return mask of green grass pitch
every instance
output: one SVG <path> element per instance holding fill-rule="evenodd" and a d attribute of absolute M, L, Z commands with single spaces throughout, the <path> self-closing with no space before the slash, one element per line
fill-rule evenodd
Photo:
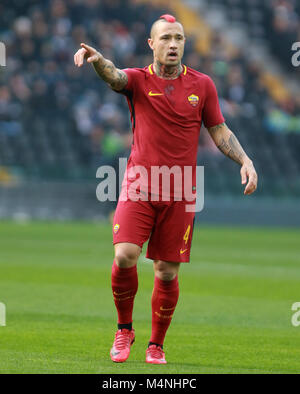
<path fill-rule="evenodd" d="M 150 336 L 151 318 L 151 297 L 153 282 L 153 265 L 141 257 L 138 265 L 139 279 L 139 290 L 135 301 L 134 320 L 137 338 L 127 363 L 115 364 L 111 362 L 109 355 L 116 327 L 116 315 L 110 287 L 110 273 L 113 256 L 110 225 L 86 223 L 41 223 L 17 224 L 9 222 L 0 222 L 0 302 L 5 303 L 7 310 L 7 326 L 0 328 L 0 373 L 111 373 L 115 374 L 154 373 L 300 373 L 300 327 L 293 327 L 291 323 L 293 302 L 300 302 L 300 230 L 257 229 L 196 227 L 193 239 L 191 263 L 182 265 L 180 276 L 180 298 L 165 343 L 167 363 L 164 367 L 145 364 L 145 349 Z"/>

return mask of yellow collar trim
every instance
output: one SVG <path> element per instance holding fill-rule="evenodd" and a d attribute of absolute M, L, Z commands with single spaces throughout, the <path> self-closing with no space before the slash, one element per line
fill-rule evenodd
<path fill-rule="evenodd" d="M 153 75 L 154 74 L 152 69 L 152 65 L 153 64 L 149 65 L 148 69 L 149 69 L 150 74 Z"/>
<path fill-rule="evenodd" d="M 152 64 L 150 65 L 149 65 L 148 69 L 151 75 L 154 75 L 154 73 L 152 69 L 152 65 L 154 65 Z M 184 70 L 183 74 L 186 75 L 187 73 L 187 68 L 184 64 L 183 66 Z"/>

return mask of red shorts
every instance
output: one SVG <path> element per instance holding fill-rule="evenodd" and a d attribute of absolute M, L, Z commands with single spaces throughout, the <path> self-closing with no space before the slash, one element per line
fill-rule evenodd
<path fill-rule="evenodd" d="M 190 258 L 190 252 L 194 222 L 195 212 L 186 212 L 186 204 L 192 204 L 185 201 L 161 201 L 157 202 L 151 201 L 128 201 L 119 201 L 117 207 L 114 217 L 113 228 L 113 244 L 126 242 L 136 244 L 142 248 L 144 243 L 149 239 L 148 247 L 146 257 L 153 260 L 159 260 L 171 262 L 189 262 Z"/>

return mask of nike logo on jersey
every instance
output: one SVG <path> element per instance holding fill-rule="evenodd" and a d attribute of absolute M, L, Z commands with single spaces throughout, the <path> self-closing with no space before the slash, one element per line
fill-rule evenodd
<path fill-rule="evenodd" d="M 183 249 L 185 250 L 180 249 L 180 254 L 186 253 L 185 252 L 189 249 Z"/>
<path fill-rule="evenodd" d="M 162 96 L 165 94 L 161 93 L 153 93 L 151 90 L 149 93 L 149 96 L 153 97 L 158 96 Z"/>

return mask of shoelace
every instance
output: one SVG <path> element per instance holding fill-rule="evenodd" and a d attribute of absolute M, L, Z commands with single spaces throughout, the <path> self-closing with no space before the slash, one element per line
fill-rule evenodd
<path fill-rule="evenodd" d="M 122 332 L 123 331 L 119 331 L 116 333 L 115 342 L 115 347 L 117 350 L 121 350 L 129 346 L 130 340 L 130 333 Z"/>
<path fill-rule="evenodd" d="M 159 347 L 154 346 L 150 346 L 149 349 L 149 351 L 151 355 L 151 357 L 159 359 L 163 358 L 163 350 Z"/>

